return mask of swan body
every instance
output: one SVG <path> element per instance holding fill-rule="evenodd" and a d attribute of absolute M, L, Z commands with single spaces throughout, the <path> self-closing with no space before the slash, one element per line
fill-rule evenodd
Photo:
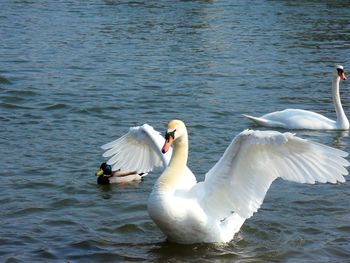
<path fill-rule="evenodd" d="M 260 207 L 271 184 L 275 179 L 280 178 L 296 182 L 314 184 L 315 182 L 330 183 L 344 182 L 348 171 L 344 168 L 350 164 L 344 157 L 348 156 L 346 152 L 313 142 L 299 138 L 290 133 L 281 133 L 273 131 L 258 131 L 246 130 L 237 135 L 230 144 L 221 158 L 207 173 L 203 182 L 183 179 L 194 174 L 187 172 L 188 144 L 188 136 L 185 124 L 179 120 L 172 120 L 168 124 L 165 140 L 161 152 L 165 155 L 172 151 L 171 158 L 163 172 L 156 182 L 148 200 L 148 209 L 149 215 L 170 241 L 184 244 L 199 243 L 216 243 L 229 242 L 240 229 L 246 219 L 251 217 Z M 126 151 L 138 153 L 142 161 L 149 160 L 151 164 L 154 159 L 146 156 L 160 153 L 158 146 L 154 148 L 147 144 L 143 144 L 144 151 L 136 150 L 141 144 L 129 145 L 125 143 Z M 139 166 L 139 161 L 119 160 L 123 162 L 127 162 L 130 168 Z M 187 181 L 187 188 L 182 184 Z"/>
<path fill-rule="evenodd" d="M 278 111 L 266 114 L 260 117 L 256 117 L 244 114 L 242 115 L 258 124 L 263 126 L 284 128 L 287 129 L 300 129 L 323 130 L 349 130 L 349 122 L 346 116 L 341 103 L 339 91 L 339 86 L 340 80 L 345 80 L 346 78 L 343 66 L 337 65 L 333 74 L 332 89 L 332 95 L 336 113 L 337 117 L 336 121 L 328 118 L 320 114 L 310 111 L 298 109 L 286 109 L 282 111 Z"/>
<path fill-rule="evenodd" d="M 244 114 L 242 115 L 262 126 L 273 127 L 277 127 L 287 129 L 323 129 L 327 130 L 336 129 L 335 127 L 337 126 L 336 121 L 330 119 L 320 114 L 310 111 L 299 109 L 284 109 L 286 110 L 278 111 L 266 114 L 260 117 L 256 117 Z"/>

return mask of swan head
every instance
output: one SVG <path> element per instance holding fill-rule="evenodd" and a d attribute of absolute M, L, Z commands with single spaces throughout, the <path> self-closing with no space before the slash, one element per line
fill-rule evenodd
<path fill-rule="evenodd" d="M 178 120 L 171 120 L 167 125 L 167 129 L 165 135 L 165 142 L 163 147 L 162 148 L 162 153 L 166 153 L 174 142 L 175 141 L 187 134 L 186 126 L 185 125 L 182 121 Z"/>
<path fill-rule="evenodd" d="M 344 67 L 341 65 L 337 65 L 335 66 L 335 70 L 334 72 L 335 76 L 340 78 L 341 80 L 345 80 L 347 79 L 344 71 Z"/>

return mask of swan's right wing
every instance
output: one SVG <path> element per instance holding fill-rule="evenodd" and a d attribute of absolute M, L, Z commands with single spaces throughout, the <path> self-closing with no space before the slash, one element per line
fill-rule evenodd
<path fill-rule="evenodd" d="M 295 182 L 312 184 L 316 182 L 327 183 L 345 182 L 344 175 L 348 175 L 348 171 L 343 167 L 349 166 L 349 162 L 343 158 L 348 155 L 346 152 L 324 145 L 297 137 L 290 133 L 281 133 L 274 131 L 258 131 L 246 130 L 238 135 L 232 142 L 216 165 L 207 173 L 201 192 L 202 196 L 200 201 L 211 214 L 221 218 L 228 216 L 233 211 L 245 218 L 249 218 L 259 209 L 272 182 L 278 177 Z"/>
<path fill-rule="evenodd" d="M 153 170 L 156 167 L 166 167 L 170 159 L 172 152 L 172 148 L 165 154 L 161 154 L 161 149 L 165 141 L 163 137 L 148 124 L 143 124 L 145 125 L 130 128 L 129 132 L 116 140 L 106 144 L 101 147 L 103 149 L 107 151 L 102 156 L 109 158 L 107 164 L 111 165 L 113 170 L 121 169 L 123 171 L 133 171 L 135 170 L 139 173 L 146 173 Z"/>

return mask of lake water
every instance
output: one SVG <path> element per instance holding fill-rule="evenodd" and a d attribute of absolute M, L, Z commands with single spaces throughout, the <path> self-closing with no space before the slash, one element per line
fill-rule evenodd
<path fill-rule="evenodd" d="M 331 96 L 331 74 L 335 63 L 342 63 L 350 72 L 350 2 L 329 0 L 317 1 L 209 1 L 83 0 L 67 1 L 2 0 L 0 6 L 0 158 L 1 162 L 0 191 L 0 262 L 113 262 L 126 261 L 165 262 L 350 262 L 350 184 L 303 185 L 277 180 L 271 187 L 259 212 L 247 221 L 231 243 L 224 245 L 179 245 L 168 243 L 148 215 L 146 207 L 147 198 L 160 171 L 149 174 L 142 183 L 125 187 L 97 185 L 94 174 L 102 159 L 100 146 L 126 133 L 130 126 L 148 123 L 163 134 L 166 123 L 173 118 L 183 119 L 188 126 L 190 142 L 189 166 L 200 181 L 222 154 L 234 136 L 246 128 L 255 128 L 241 114 L 259 115 L 284 108 L 300 108 L 313 110 L 335 119 Z M 298 136 L 350 151 L 350 140 L 347 132 L 296 131 Z M 346 113 L 350 115 L 349 81 L 341 82 L 342 100 Z"/>

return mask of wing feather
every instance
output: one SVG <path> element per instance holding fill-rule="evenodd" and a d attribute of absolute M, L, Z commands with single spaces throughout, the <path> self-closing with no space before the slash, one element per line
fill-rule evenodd
<path fill-rule="evenodd" d="M 242 217 L 249 218 L 259 209 L 272 182 L 279 177 L 290 181 L 313 184 L 316 182 L 328 183 L 345 182 L 344 176 L 349 172 L 344 168 L 349 166 L 349 162 L 343 158 L 347 156 L 346 152 L 314 142 L 299 138 L 290 133 L 281 133 L 273 131 L 259 131 L 245 130 L 234 139 L 221 158 L 207 174 L 203 185 L 204 193 L 200 201 L 203 206 L 219 217 L 225 217 L 233 210 Z"/>
<path fill-rule="evenodd" d="M 102 156 L 110 159 L 106 162 L 113 167 L 111 168 L 114 170 L 120 169 L 124 171 L 136 170 L 136 171 L 145 173 L 151 171 L 156 167 L 166 167 L 172 154 L 172 148 L 165 154 L 161 154 L 161 148 L 164 143 L 165 139 L 148 124 L 143 124 L 145 125 L 130 128 L 128 133 L 113 141 L 103 145 L 101 148 L 106 151 Z"/>

